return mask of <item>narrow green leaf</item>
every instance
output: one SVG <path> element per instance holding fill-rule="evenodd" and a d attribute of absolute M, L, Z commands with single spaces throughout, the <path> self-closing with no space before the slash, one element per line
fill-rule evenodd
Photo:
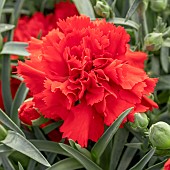
<path fill-rule="evenodd" d="M 75 149 L 67 145 L 60 143 L 59 145 L 67 152 L 71 155 L 78 161 L 88 170 L 102 170 L 100 167 L 91 160 Z"/>
<path fill-rule="evenodd" d="M 4 4 L 5 4 L 5 0 L 1 0 L 0 3 L 0 17 L 1 19 L 1 15 Z"/>
<path fill-rule="evenodd" d="M 123 18 L 119 18 L 115 17 L 115 18 L 109 20 L 108 22 L 111 22 L 115 24 L 116 25 L 121 25 L 131 27 L 137 30 L 139 30 L 139 25 L 135 22 L 131 20 L 125 21 L 125 19 Z"/>
<path fill-rule="evenodd" d="M 46 159 L 35 146 L 31 143 L 25 138 L 18 133 L 13 131 L 8 131 L 8 134 L 6 138 L 2 141 L 1 142 L 6 145 L 24 154 L 29 157 L 46 166 L 49 167 L 51 166 Z"/>
<path fill-rule="evenodd" d="M 14 7 L 14 21 L 12 23 L 16 24 L 19 17 L 20 13 L 21 10 L 25 0 L 17 0 Z"/>
<path fill-rule="evenodd" d="M 12 151 L 13 150 L 9 147 L 3 144 L 0 144 L 0 153 Z"/>
<path fill-rule="evenodd" d="M 128 143 L 124 145 L 128 146 L 126 147 L 136 148 L 137 149 L 141 149 L 143 143 Z"/>
<path fill-rule="evenodd" d="M 31 143 L 33 143 L 33 145 L 41 151 L 52 152 L 52 153 L 61 154 L 66 156 L 70 156 L 70 154 L 65 151 L 58 143 L 50 141 L 38 140 L 30 140 Z"/>
<path fill-rule="evenodd" d="M 4 169 L 7 170 L 15 170 L 15 169 L 12 164 L 8 158 L 5 154 L 1 154 L 2 164 Z"/>
<path fill-rule="evenodd" d="M 162 169 L 164 165 L 167 160 L 165 160 L 152 166 L 146 169 L 147 170 L 158 170 Z"/>
<path fill-rule="evenodd" d="M 98 141 L 98 143 L 97 141 L 92 149 L 92 154 L 95 158 L 99 159 L 102 154 L 110 141 L 111 140 L 118 129 L 120 125 L 123 120 L 130 112 L 133 108 L 130 108 L 128 109 L 121 114 L 113 123 L 105 132 L 102 136 Z"/>
<path fill-rule="evenodd" d="M 167 47 L 162 47 L 161 50 L 160 59 L 162 67 L 166 74 L 167 72 L 168 74 L 169 68 L 169 48 Z"/>
<path fill-rule="evenodd" d="M 168 39 L 165 39 L 162 45 L 164 47 L 169 47 L 170 49 L 170 38 L 166 38 Z"/>
<path fill-rule="evenodd" d="M 119 129 L 115 135 L 114 140 L 113 148 L 111 153 L 110 168 L 108 169 L 112 170 L 115 170 L 119 161 L 121 155 L 125 144 L 127 141 L 127 137 L 128 139 L 129 134 L 126 128 L 121 128 L 123 129 Z"/>
<path fill-rule="evenodd" d="M 67 158 L 65 159 L 60 161 L 54 164 L 49 168 L 46 170 L 57 170 L 55 169 L 62 170 L 69 170 L 67 169 L 72 170 L 83 168 L 83 167 L 76 159 L 72 158 Z"/>
<path fill-rule="evenodd" d="M 19 170 L 24 170 L 24 169 L 20 162 L 18 162 L 18 164 Z"/>
<path fill-rule="evenodd" d="M 10 13 L 10 14 L 14 12 L 14 8 L 9 7 L 5 7 L 2 11 L 2 13 L 6 13 L 4 14 L 9 13 Z M 27 9 L 21 9 L 20 14 L 26 15 L 30 15 L 32 13 Z"/>
<path fill-rule="evenodd" d="M 48 153 L 47 157 L 47 161 L 48 160 L 50 164 L 53 164 L 56 159 L 57 155 L 58 154 L 52 153 Z"/>
<path fill-rule="evenodd" d="M 27 167 L 30 159 L 29 157 L 25 155 L 20 152 L 13 150 L 12 148 L 10 149 L 14 151 L 9 155 L 9 159 L 13 161 L 14 162 L 19 162 L 23 165 L 21 166 Z"/>
<path fill-rule="evenodd" d="M 5 43 L 1 52 L 1 54 L 10 54 L 22 56 L 29 56 L 29 54 L 26 50 L 26 49 L 28 45 L 27 43 L 20 42 L 16 42 L 13 41 Z"/>
<path fill-rule="evenodd" d="M 19 126 L 20 125 L 20 121 L 18 115 L 18 109 L 25 99 L 29 90 L 25 85 L 24 83 L 21 83 L 17 91 L 14 99 L 12 103 L 10 115 L 11 118 L 14 122 L 15 123 Z"/>
<path fill-rule="evenodd" d="M 164 76 L 161 76 L 160 75 L 159 80 L 156 86 L 156 90 L 161 90 L 170 89 L 170 75 L 162 75 Z"/>
<path fill-rule="evenodd" d="M 145 165 L 146 165 L 153 155 L 155 151 L 155 148 L 152 148 L 138 163 L 129 170 L 136 170 L 143 169 Z"/>
<path fill-rule="evenodd" d="M 17 132 L 23 136 L 25 136 L 21 129 L 5 114 L 7 113 L 4 113 L 0 108 L 0 119 L 2 123 L 12 130 L 16 131 Z"/>
<path fill-rule="evenodd" d="M 134 13 L 138 7 L 141 1 L 142 3 L 142 0 L 134 0 L 127 13 L 125 18 L 126 22 Z"/>
<path fill-rule="evenodd" d="M 37 162 L 32 159 L 31 158 L 27 167 L 27 170 L 32 170 L 37 169 L 35 167 L 37 163 Z"/>
<path fill-rule="evenodd" d="M 1 76 L 2 76 L 1 80 L 2 84 L 2 96 L 5 109 L 5 111 L 8 113 L 6 114 L 10 114 L 10 111 L 12 102 L 12 98 L 10 84 L 10 68 L 11 70 L 10 61 L 10 56 L 6 55 L 7 56 L 3 56 L 2 59 L 2 71 Z"/>
<path fill-rule="evenodd" d="M 37 139 L 42 140 L 46 140 L 45 136 L 44 135 L 40 129 L 39 127 L 33 127 L 34 131 L 34 133 Z"/>
<path fill-rule="evenodd" d="M 15 27 L 15 25 L 9 24 L 0 24 L 0 33 L 11 30 Z"/>
<path fill-rule="evenodd" d="M 53 130 L 59 127 L 63 122 L 64 121 L 58 121 L 53 123 L 52 123 L 48 125 L 43 128 L 42 129 L 45 134 L 47 134 Z"/>
<path fill-rule="evenodd" d="M 136 153 L 138 149 L 136 149 L 128 147 L 128 149 L 127 147 L 123 154 L 118 166 L 117 170 L 127 170 L 127 169 Z M 137 142 L 138 141 L 135 137 L 131 140 L 132 144 L 133 142 Z"/>
<path fill-rule="evenodd" d="M 49 119 L 45 118 L 42 116 L 37 119 L 33 120 L 32 121 L 32 125 L 35 126 L 40 126 L 40 125 L 49 121 Z"/>
<path fill-rule="evenodd" d="M 151 70 L 152 74 L 157 75 L 157 76 L 160 75 L 160 62 L 158 57 L 153 55 L 151 57 Z"/>
<path fill-rule="evenodd" d="M 94 11 L 92 6 L 90 0 L 82 0 L 84 1 L 77 0 L 73 0 L 74 3 L 80 14 L 85 14 L 83 15 L 89 16 L 89 17 L 94 19 L 95 17 Z"/>

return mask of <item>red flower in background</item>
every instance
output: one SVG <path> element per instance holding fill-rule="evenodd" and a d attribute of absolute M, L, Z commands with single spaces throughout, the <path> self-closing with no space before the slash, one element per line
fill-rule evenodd
<path fill-rule="evenodd" d="M 91 23 L 90 18 L 83 16 L 79 17 L 75 16 L 66 19 L 66 21 L 59 20 L 58 24 L 59 29 L 53 30 L 45 37 L 40 40 L 32 39 L 29 44 L 30 60 L 26 60 L 25 63 L 19 61 L 18 72 L 21 75 L 33 94 L 35 105 L 41 112 L 44 117 L 56 120 L 60 119 L 65 120 L 60 129 L 63 134 L 63 138 L 67 137 L 76 141 L 82 146 L 87 146 L 87 140 L 97 141 L 104 131 L 104 124 L 109 125 L 125 110 L 132 106 L 135 109 L 127 117 L 124 122 L 128 119 L 133 122 L 134 112 L 144 112 L 148 110 L 152 110 L 153 107 L 157 107 L 157 104 L 147 97 L 154 89 L 157 79 L 149 78 L 143 70 L 144 59 L 146 58 L 146 54 L 139 52 L 132 52 L 128 50 L 126 46 L 130 38 L 123 27 L 117 27 L 112 24 L 108 23 L 104 20 L 98 20 Z M 140 64 L 136 62 L 138 60 L 142 62 Z"/>
<path fill-rule="evenodd" d="M 168 159 L 166 163 L 164 165 L 164 169 L 162 170 L 170 170 L 170 159 Z"/>
<path fill-rule="evenodd" d="M 55 28 L 57 27 L 57 26 L 56 22 L 60 19 L 65 19 L 68 17 L 75 15 L 79 15 L 77 10 L 74 4 L 69 1 L 65 1 L 67 2 L 59 2 L 59 3 L 55 5 L 55 8 L 54 13 L 49 14 L 46 16 L 44 16 L 44 14 L 40 12 L 38 12 L 34 13 L 32 17 L 24 16 L 19 18 L 21 19 L 18 20 L 18 24 L 15 30 L 14 35 L 14 41 L 19 41 L 26 42 L 28 41 L 33 37 L 37 38 L 40 34 L 42 37 L 44 36 L 50 31 Z"/>

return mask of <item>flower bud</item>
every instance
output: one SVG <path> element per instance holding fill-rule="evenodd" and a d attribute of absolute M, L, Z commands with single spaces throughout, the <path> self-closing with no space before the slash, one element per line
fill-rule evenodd
<path fill-rule="evenodd" d="M 5 139 L 6 135 L 7 137 L 7 132 L 5 128 L 0 124 L 0 141 Z"/>
<path fill-rule="evenodd" d="M 148 123 L 149 125 L 149 120 L 146 114 L 144 113 L 135 113 L 134 115 L 134 119 L 135 119 L 133 123 L 131 121 L 130 124 L 133 129 L 138 131 L 139 130 L 143 130 L 147 129 Z"/>
<path fill-rule="evenodd" d="M 170 125 L 164 122 L 157 122 L 157 123 L 152 125 L 149 130 L 149 139 L 152 145 L 153 146 L 157 148 L 158 149 L 170 149 Z"/>
<path fill-rule="evenodd" d="M 32 120 L 38 119 L 41 115 L 40 114 L 36 108 L 34 106 L 34 101 L 33 103 L 32 99 L 27 99 L 29 100 L 24 101 L 24 103 L 22 104 L 18 110 L 19 118 L 24 124 L 29 125 L 31 126 L 32 124 Z"/>
<path fill-rule="evenodd" d="M 96 14 L 104 18 L 109 18 L 111 15 L 111 8 L 110 7 L 105 0 L 97 0 L 95 7 L 94 5 L 94 9 L 96 13 Z"/>
<path fill-rule="evenodd" d="M 168 4 L 168 0 L 150 0 L 151 4 L 151 6 L 150 6 L 153 11 L 157 12 L 161 12 L 166 9 L 166 8 Z"/>
<path fill-rule="evenodd" d="M 152 32 L 154 33 L 147 34 L 144 39 L 144 45 L 146 50 L 151 51 L 158 51 L 161 47 L 163 42 L 162 33 L 156 33 Z"/>

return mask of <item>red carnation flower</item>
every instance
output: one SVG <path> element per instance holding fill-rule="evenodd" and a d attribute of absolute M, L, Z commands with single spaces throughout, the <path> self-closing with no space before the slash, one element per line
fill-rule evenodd
<path fill-rule="evenodd" d="M 37 110 L 34 105 L 34 102 L 31 100 L 29 99 L 27 100 L 22 104 L 18 110 L 19 119 L 25 124 L 30 125 L 31 127 L 32 123 L 32 120 L 38 119 L 40 116 L 40 114 Z"/>
<path fill-rule="evenodd" d="M 35 105 L 45 117 L 55 120 L 60 119 L 64 121 L 59 131 L 63 132 L 63 138 L 67 137 L 76 141 L 82 146 L 87 146 L 87 140 L 97 141 L 104 131 L 104 124 L 109 125 L 125 110 L 132 106 L 135 109 L 127 117 L 124 122 L 128 119 L 133 122 L 134 112 L 144 112 L 158 106 L 153 101 L 147 98 L 154 89 L 157 79 L 149 78 L 143 70 L 143 53 L 146 58 L 145 53 L 135 52 L 129 52 L 126 47 L 130 37 L 122 26 L 117 27 L 110 23 L 108 23 L 104 20 L 98 20 L 91 23 L 90 18 L 83 16 L 74 16 L 58 22 L 59 29 L 53 30 L 45 37 L 41 40 L 32 39 L 29 44 L 30 60 L 26 60 L 25 63 L 19 61 L 18 72 L 21 75 L 33 94 Z M 138 65 L 133 62 L 135 56 L 141 58 L 142 64 Z"/>
<path fill-rule="evenodd" d="M 166 163 L 164 165 L 164 169 L 162 170 L 170 170 L 170 159 L 168 159 Z"/>

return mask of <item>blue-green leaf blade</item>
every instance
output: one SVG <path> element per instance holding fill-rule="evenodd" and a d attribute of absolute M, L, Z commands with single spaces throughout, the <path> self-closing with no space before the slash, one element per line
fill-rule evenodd
<path fill-rule="evenodd" d="M 83 168 L 86 168 L 88 170 L 102 170 L 100 167 L 91 160 L 75 149 L 67 145 L 60 143 L 59 145 L 67 152 L 71 155 L 85 167 Z"/>
<path fill-rule="evenodd" d="M 161 50 L 160 59 L 162 67 L 166 74 L 167 72 L 168 74 L 169 68 L 169 63 L 170 65 L 169 58 L 169 48 L 167 47 L 162 47 Z"/>
<path fill-rule="evenodd" d="M 163 75 L 159 77 L 159 80 L 156 86 L 156 90 L 163 90 L 170 89 L 170 75 Z"/>
<path fill-rule="evenodd" d="M 21 83 L 17 91 L 14 99 L 12 103 L 10 115 L 11 119 L 19 126 L 20 125 L 20 121 L 18 115 L 18 109 L 25 99 L 29 90 L 25 85 L 24 83 Z"/>
<path fill-rule="evenodd" d="M 126 15 L 125 19 L 126 21 L 131 17 L 138 7 L 141 1 L 142 3 L 142 0 L 134 0 Z"/>
<path fill-rule="evenodd" d="M 26 49 L 28 45 L 27 43 L 10 41 L 10 42 L 5 43 L 1 52 L 1 54 L 10 54 L 22 56 L 29 56 L 29 54 L 26 50 Z"/>
<path fill-rule="evenodd" d="M 0 33 L 11 30 L 16 26 L 11 24 L 6 24 L 2 23 L 1 25 L 0 23 Z"/>
<path fill-rule="evenodd" d="M 92 149 L 92 154 L 95 158 L 99 159 L 102 154 L 110 141 L 111 140 L 118 129 L 120 125 L 123 120 L 130 112 L 133 108 L 130 108 L 128 109 L 121 114 L 113 123 L 105 132 L 102 136 L 98 141 L 98 143 L 97 141 Z"/>
<path fill-rule="evenodd" d="M 18 133 L 13 131 L 8 131 L 8 133 L 5 139 L 2 141 L 1 142 L 6 145 L 16 150 L 17 151 L 18 151 L 29 157 L 46 166 L 49 167 L 51 166 L 46 159 L 36 147 L 30 142 L 25 138 Z"/>
<path fill-rule="evenodd" d="M 126 142 L 127 142 L 127 137 L 128 139 L 129 134 L 128 130 L 126 128 L 122 128 L 118 130 L 114 137 L 114 141 L 112 150 L 111 154 L 110 163 L 110 170 L 115 170 L 119 161 L 121 155 Z"/>
<path fill-rule="evenodd" d="M 77 0 L 73 0 L 74 3 L 80 14 L 85 14 L 83 15 L 89 16 L 89 17 L 94 19 L 95 17 L 94 11 L 92 6 L 90 0 L 81 0 L 83 1 Z"/>
<path fill-rule="evenodd" d="M 18 164 L 19 170 L 24 170 L 24 169 L 20 162 L 18 162 Z"/>
<path fill-rule="evenodd" d="M 54 164 L 49 168 L 46 170 L 57 170 L 55 169 L 64 170 L 69 170 L 67 169 L 72 170 L 83 168 L 83 167 L 76 159 L 72 158 L 67 158 L 65 159 L 60 161 Z"/>
<path fill-rule="evenodd" d="M 30 140 L 33 145 L 41 151 L 50 152 L 58 154 L 61 154 L 66 156 L 70 156 L 70 154 L 65 151 L 58 143 L 50 141 L 38 140 Z"/>
<path fill-rule="evenodd" d="M 138 163 L 129 170 L 136 170 L 143 169 L 145 165 L 146 165 L 153 155 L 155 151 L 155 148 L 152 148 Z"/>
<path fill-rule="evenodd" d="M 152 166 L 146 169 L 147 170 L 158 170 L 162 169 L 164 165 L 167 160 L 165 160 Z"/>
<path fill-rule="evenodd" d="M 1 88 L 2 92 L 2 96 L 5 110 L 7 114 L 10 114 L 10 111 L 12 103 L 12 97 L 11 93 L 10 80 L 11 77 L 10 76 L 11 67 L 10 64 L 11 60 L 10 62 L 10 57 L 9 55 L 6 55 L 2 56 L 2 67 L 1 78 L 2 88 L 1 86 L 2 90 Z"/>
<path fill-rule="evenodd" d="M 120 18 L 116 17 L 114 18 L 109 20 L 109 22 L 113 22 L 115 25 L 119 25 L 126 26 L 133 28 L 137 30 L 139 30 L 139 24 L 138 24 L 135 22 L 131 20 L 125 21 L 125 19 L 124 18 Z"/>
<path fill-rule="evenodd" d="M 25 136 L 21 129 L 5 114 L 7 113 L 4 113 L 0 108 L 0 119 L 2 123 L 12 130 L 16 131 L 17 132 L 23 136 Z"/>
<path fill-rule="evenodd" d="M 0 3 L 0 17 L 1 19 L 1 15 L 4 4 L 5 4 L 5 0 L 1 0 Z"/>

